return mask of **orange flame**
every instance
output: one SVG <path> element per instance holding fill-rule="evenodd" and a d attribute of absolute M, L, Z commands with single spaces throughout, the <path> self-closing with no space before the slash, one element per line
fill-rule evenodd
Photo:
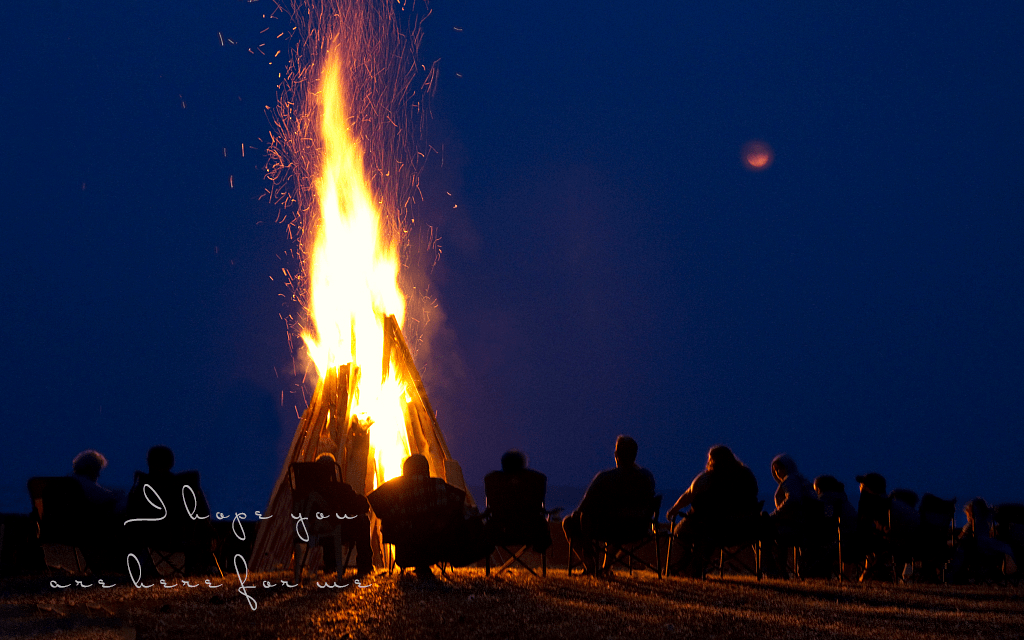
<path fill-rule="evenodd" d="M 314 221 L 315 238 L 309 251 L 309 313 L 312 330 L 302 331 L 302 338 L 321 378 L 327 369 L 352 362 L 359 366 L 358 387 L 349 391 L 353 396 L 353 414 L 369 427 L 371 454 L 376 464 L 377 485 L 400 474 L 402 460 L 410 454 L 403 409 L 405 383 L 394 378 L 394 364 L 385 380 L 382 358 L 384 347 L 384 317 L 393 314 L 401 327 L 405 317 L 405 298 L 398 283 L 400 265 L 398 240 L 366 178 L 363 149 L 351 126 L 345 92 L 345 80 L 339 53 L 335 48 L 327 56 L 316 91 L 320 107 L 321 167 L 315 186 L 320 216 Z"/>

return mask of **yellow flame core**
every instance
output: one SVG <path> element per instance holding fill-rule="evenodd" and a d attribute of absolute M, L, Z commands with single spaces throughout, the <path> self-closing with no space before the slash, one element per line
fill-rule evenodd
<path fill-rule="evenodd" d="M 398 283 L 400 264 L 398 242 L 366 181 L 363 148 L 350 127 L 340 57 L 334 50 L 326 60 L 317 89 L 321 106 L 320 130 L 323 155 L 316 190 L 320 215 L 315 226 L 315 238 L 309 251 L 309 314 L 314 332 L 305 331 L 301 335 L 321 378 L 328 369 L 352 362 L 362 371 L 354 393 L 353 414 L 373 423 L 369 430 L 371 453 L 376 467 L 375 486 L 400 474 L 402 461 L 410 454 L 403 410 L 405 383 L 394 378 L 394 364 L 387 379 L 383 381 L 384 317 L 394 315 L 400 327 L 404 324 L 405 300 Z"/>

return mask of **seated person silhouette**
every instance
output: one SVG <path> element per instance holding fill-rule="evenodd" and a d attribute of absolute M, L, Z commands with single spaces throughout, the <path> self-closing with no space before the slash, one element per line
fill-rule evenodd
<path fill-rule="evenodd" d="M 85 450 L 76 455 L 72 463 L 71 476 L 81 488 L 82 492 L 75 497 L 67 496 L 74 504 L 61 505 L 67 517 L 59 526 L 74 528 L 66 532 L 70 539 L 74 539 L 84 555 L 87 566 L 94 571 L 112 570 L 123 566 L 124 552 L 124 540 L 120 519 L 125 507 L 125 495 L 123 491 L 112 490 L 102 486 L 98 482 L 101 470 L 107 466 L 106 457 L 94 450 Z M 54 515 L 60 520 L 59 513 Z"/>
<path fill-rule="evenodd" d="M 960 533 L 954 555 L 949 567 L 949 581 L 955 583 L 963 583 L 969 581 L 997 580 L 1016 573 L 1017 569 L 1012 547 L 1008 544 L 994 537 L 994 525 L 993 510 L 984 499 L 979 497 L 971 501 L 963 508 L 968 521 Z"/>
<path fill-rule="evenodd" d="M 821 539 L 824 510 L 811 483 L 800 473 L 794 460 L 787 454 L 779 454 L 771 462 L 771 472 L 778 485 L 774 497 L 774 510 L 768 515 L 762 535 L 763 541 L 770 545 L 770 553 L 763 556 L 766 573 L 786 577 L 786 554 L 789 547 L 803 547 L 805 553 L 819 548 L 825 542 Z"/>
<path fill-rule="evenodd" d="M 501 470 L 488 473 L 484 479 L 485 492 L 487 504 L 487 533 L 496 544 L 504 545 L 523 544 L 532 546 L 537 553 L 543 553 L 552 543 L 544 506 L 546 487 L 546 475 L 527 467 L 527 459 L 524 453 L 512 449 L 501 457 Z"/>
<path fill-rule="evenodd" d="M 667 512 L 669 521 L 689 506 L 689 510 L 673 531 L 681 554 L 676 565 L 680 570 L 693 577 L 702 577 L 710 552 L 716 547 L 727 547 L 752 541 L 756 536 L 759 509 L 757 481 L 752 471 L 741 462 L 728 447 L 718 445 L 709 450 L 705 471 L 695 477 L 690 486 Z"/>
<path fill-rule="evenodd" d="M 890 577 L 892 568 L 886 565 L 885 559 L 891 557 L 891 547 L 889 538 L 890 526 L 890 499 L 886 493 L 886 479 L 880 474 L 872 472 L 855 477 L 860 489 L 857 513 L 857 540 L 859 544 L 860 557 L 859 564 L 864 568 L 859 579 L 863 581 L 875 577 Z"/>
<path fill-rule="evenodd" d="M 903 569 L 903 576 L 905 580 L 912 575 L 914 568 L 913 564 L 920 540 L 920 530 L 921 516 L 916 507 L 919 500 L 917 493 L 908 489 L 893 489 L 889 495 L 890 511 L 888 536 L 896 570 Z"/>
<path fill-rule="evenodd" d="M 73 470 L 71 476 L 75 478 L 82 487 L 87 501 L 97 513 L 107 516 L 123 512 L 125 507 L 125 495 L 123 491 L 117 491 L 101 486 L 98 481 L 101 470 L 107 466 L 107 460 L 103 455 L 94 450 L 85 450 L 75 456 L 73 460 Z"/>
<path fill-rule="evenodd" d="M 357 562 L 357 579 L 372 573 L 373 561 L 370 541 L 369 504 L 364 496 L 355 492 L 350 485 L 340 480 L 335 457 L 330 453 L 321 453 L 312 465 L 305 465 L 296 486 L 292 510 L 295 515 L 302 514 L 308 534 L 315 537 L 323 549 L 325 570 L 333 570 L 340 574 L 344 574 L 345 568 L 341 550 L 343 545 L 354 543 Z M 295 580 L 300 581 L 303 562 L 299 558 L 299 553 L 306 554 L 307 542 L 296 539 Z M 326 517 L 318 517 L 318 513 Z"/>
<path fill-rule="evenodd" d="M 814 478 L 813 487 L 822 505 L 823 516 L 830 522 L 838 524 L 838 530 L 828 532 L 832 535 L 828 541 L 837 544 L 841 544 L 842 562 L 848 566 L 854 566 L 859 557 L 859 547 L 857 541 L 857 510 L 849 500 L 843 483 L 833 476 L 829 475 L 824 475 Z"/>
<path fill-rule="evenodd" d="M 624 542 L 640 539 L 650 531 L 655 493 L 655 481 L 652 473 L 636 464 L 638 445 L 633 438 L 621 435 L 616 439 L 615 452 L 615 468 L 598 473 L 591 482 L 580 504 L 575 511 L 563 519 L 563 530 L 572 548 L 580 549 L 585 573 L 597 573 L 595 541 Z"/>
<path fill-rule="evenodd" d="M 163 575 L 174 573 L 203 573 L 209 571 L 214 543 L 214 532 L 208 504 L 200 484 L 199 471 L 192 470 L 173 474 L 174 454 L 169 447 L 158 445 L 150 449 L 147 456 L 148 472 L 136 471 L 133 487 L 129 493 L 124 527 L 138 558 L 147 572 L 155 570 Z"/>
<path fill-rule="evenodd" d="M 772 474 L 778 485 L 774 497 L 775 509 L 769 514 L 777 538 L 786 541 L 798 541 L 807 532 L 810 521 L 818 513 L 814 506 L 818 504 L 817 495 L 812 485 L 798 470 L 795 462 L 788 454 L 780 454 L 773 459 L 771 466 Z"/>
<path fill-rule="evenodd" d="M 383 542 L 395 545 L 395 563 L 401 567 L 414 567 L 418 578 L 432 579 L 431 565 L 448 561 L 458 552 L 457 546 L 464 542 L 464 518 L 465 492 L 429 475 L 429 463 L 423 455 L 415 454 L 408 457 L 403 464 L 403 475 L 386 482 L 367 496 L 376 516 L 381 520 Z"/>

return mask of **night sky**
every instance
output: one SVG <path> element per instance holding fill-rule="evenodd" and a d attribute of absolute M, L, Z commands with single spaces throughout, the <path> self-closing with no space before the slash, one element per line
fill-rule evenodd
<path fill-rule="evenodd" d="M 770 459 L 788 451 L 808 477 L 835 474 L 856 500 L 855 474 L 878 470 L 894 486 L 950 497 L 1022 501 L 1019 459 L 1024 446 L 1024 60 L 1022 3 L 902 2 L 581 2 L 505 3 L 436 0 L 425 24 L 420 59 L 441 69 L 425 140 L 436 149 L 422 173 L 423 200 L 410 209 L 416 239 L 439 236 L 440 257 L 432 268 L 429 248 L 415 247 L 437 305 L 417 357 L 438 420 L 469 484 L 478 486 L 506 448 L 521 447 L 552 485 L 584 488 L 596 471 L 611 466 L 614 437 L 627 432 L 667 495 L 686 487 L 715 443 L 728 444 L 757 474 L 763 499 L 771 500 Z M 149 447 L 163 442 L 176 450 L 177 469 L 198 468 L 215 511 L 263 509 L 303 407 L 282 316 L 297 312 L 281 279 L 282 256 L 295 246 L 263 193 L 270 106 L 289 51 L 277 34 L 291 27 L 271 2 L 205 1 L 52 0 L 4 7 L 0 109 L 3 118 L 0 355 L 0 511 L 28 512 L 27 478 L 66 474 L 77 451 L 95 447 L 111 460 L 100 483 L 127 490 Z M 745 169 L 739 151 L 751 139 L 772 145 L 775 163 L 760 173 Z"/>

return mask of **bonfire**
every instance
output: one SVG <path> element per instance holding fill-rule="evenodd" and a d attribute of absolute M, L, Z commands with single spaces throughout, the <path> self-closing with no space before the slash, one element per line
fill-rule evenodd
<path fill-rule="evenodd" d="M 420 30 L 417 16 L 400 3 L 350 2 L 329 2 L 312 9 L 293 4 L 291 13 L 301 34 L 280 93 L 269 167 L 273 201 L 296 212 L 288 233 L 295 233 L 300 243 L 300 267 L 289 283 L 304 313 L 291 327 L 318 383 L 298 426 L 266 511 L 272 517 L 261 524 L 250 565 L 257 570 L 283 569 L 291 560 L 292 500 L 287 474 L 290 463 L 309 461 L 328 451 L 339 461 L 345 482 L 364 495 L 401 473 L 402 462 L 413 452 L 426 455 L 433 475 L 465 490 L 460 466 L 451 458 L 403 332 L 408 301 L 420 299 L 403 290 L 403 251 L 408 245 L 407 207 L 416 192 L 417 135 L 423 100 L 430 92 L 434 74 L 414 62 Z M 387 549 L 380 543 L 379 527 L 374 526 L 375 565 L 387 564 Z"/>

